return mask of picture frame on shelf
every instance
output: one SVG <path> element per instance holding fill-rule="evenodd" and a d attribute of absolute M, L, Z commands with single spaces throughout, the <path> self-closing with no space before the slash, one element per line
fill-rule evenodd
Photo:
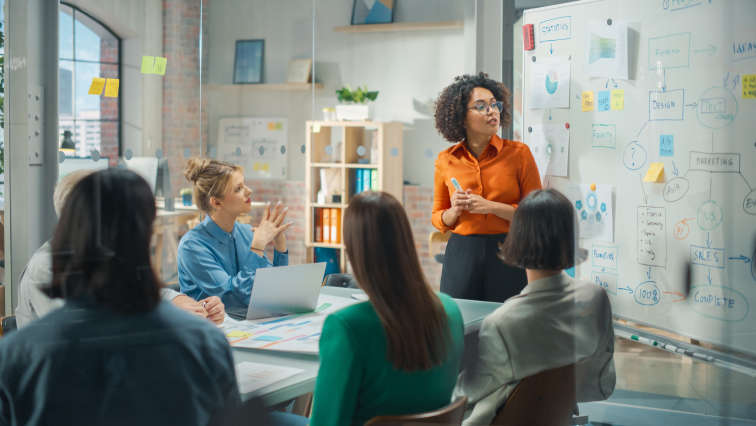
<path fill-rule="evenodd" d="M 264 39 L 255 39 L 251 40 L 237 40 L 235 46 L 234 68 L 233 81 L 234 84 L 258 84 L 263 83 L 264 77 Z"/>
<path fill-rule="evenodd" d="M 353 0 L 353 4 L 351 21 L 351 25 L 380 24 L 393 23 L 394 0 Z"/>
<path fill-rule="evenodd" d="M 287 83 L 311 83 L 312 79 L 311 73 L 312 67 L 312 61 L 311 57 L 306 59 L 294 59 L 289 62 L 287 77 Z"/>

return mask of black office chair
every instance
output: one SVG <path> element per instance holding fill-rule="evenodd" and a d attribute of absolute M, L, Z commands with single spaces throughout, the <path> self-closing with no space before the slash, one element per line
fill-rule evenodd
<path fill-rule="evenodd" d="M 333 273 L 326 276 L 324 285 L 329 286 L 347 288 L 359 288 L 356 281 L 352 275 L 350 274 Z"/>
<path fill-rule="evenodd" d="M 8 316 L 3 318 L 0 324 L 0 328 L 1 334 L 6 335 L 16 330 L 17 326 L 16 317 L 14 316 Z"/>

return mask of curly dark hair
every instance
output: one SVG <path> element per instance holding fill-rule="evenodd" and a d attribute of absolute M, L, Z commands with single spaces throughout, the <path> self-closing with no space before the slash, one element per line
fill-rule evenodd
<path fill-rule="evenodd" d="M 504 127 L 508 126 L 511 120 L 510 93 L 504 84 L 489 78 L 487 73 L 481 72 L 476 75 L 467 74 L 455 77 L 454 82 L 442 91 L 436 103 L 435 120 L 435 127 L 443 137 L 450 142 L 456 143 L 467 138 L 464 124 L 468 108 L 468 104 L 472 90 L 476 87 L 485 88 L 492 92 L 496 100 L 502 102 L 503 106 L 500 116 L 500 125 Z"/>

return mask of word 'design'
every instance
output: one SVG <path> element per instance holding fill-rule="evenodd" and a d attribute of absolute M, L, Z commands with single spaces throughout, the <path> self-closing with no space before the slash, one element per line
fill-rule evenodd
<path fill-rule="evenodd" d="M 571 16 L 564 16 L 543 21 L 540 22 L 538 26 L 538 32 L 541 43 L 551 41 L 565 40 L 571 38 Z"/>

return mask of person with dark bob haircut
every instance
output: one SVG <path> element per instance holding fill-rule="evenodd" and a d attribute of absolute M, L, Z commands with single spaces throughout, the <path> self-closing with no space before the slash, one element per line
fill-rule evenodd
<path fill-rule="evenodd" d="M 442 91 L 437 102 L 435 116 L 436 128 L 444 138 L 455 145 L 439 153 L 435 166 L 432 224 L 441 231 L 452 233 L 446 248 L 441 280 L 441 291 L 458 298 L 501 302 L 519 293 L 527 281 L 523 269 L 503 264 L 497 257 L 498 245 L 506 239 L 512 217 L 520 202 L 529 192 L 542 188 L 538 171 L 530 149 L 523 143 L 500 138 L 497 133 L 502 126 L 508 126 L 511 118 L 508 89 L 482 72 L 476 75 L 461 75 Z"/>
<path fill-rule="evenodd" d="M 150 243 L 156 212 L 152 191 L 146 181 L 132 171 L 114 168 L 93 173 L 80 180 L 67 195 L 51 245 L 53 269 L 52 282 L 44 291 L 51 297 L 64 299 L 64 305 L 0 340 L 0 424 L 16 425 L 29 424 L 112 425 L 141 424 L 205 425 L 227 407 L 239 405 L 239 395 L 230 348 L 225 337 L 213 324 L 160 299 L 160 283 L 150 263 Z"/>
<path fill-rule="evenodd" d="M 468 415 L 463 425 L 489 425 L 516 385 L 522 379 L 544 371 L 574 364 L 576 397 L 579 403 L 607 399 L 614 390 L 616 380 L 613 359 L 614 339 L 610 301 L 604 289 L 590 282 L 573 279 L 563 271 L 585 257 L 584 250 L 576 251 L 577 232 L 574 208 L 566 197 L 554 189 L 533 191 L 521 202 L 514 215 L 509 236 L 501 247 L 500 256 L 506 262 L 526 269 L 528 284 L 519 295 L 511 298 L 484 320 L 479 332 L 477 358 L 460 375 L 454 396 L 468 396 Z"/>
<path fill-rule="evenodd" d="M 453 299 L 444 294 L 434 292 L 425 279 L 415 247 L 408 218 L 401 204 L 392 196 L 383 192 L 364 192 L 352 198 L 346 210 L 343 223 L 346 252 L 358 283 L 370 299 L 345 308 L 328 316 L 323 327 L 319 348 L 320 365 L 316 384 L 310 425 L 360 425 L 374 416 L 407 414 L 435 410 L 448 405 L 460 366 L 464 345 L 464 326 L 460 311 Z"/>

